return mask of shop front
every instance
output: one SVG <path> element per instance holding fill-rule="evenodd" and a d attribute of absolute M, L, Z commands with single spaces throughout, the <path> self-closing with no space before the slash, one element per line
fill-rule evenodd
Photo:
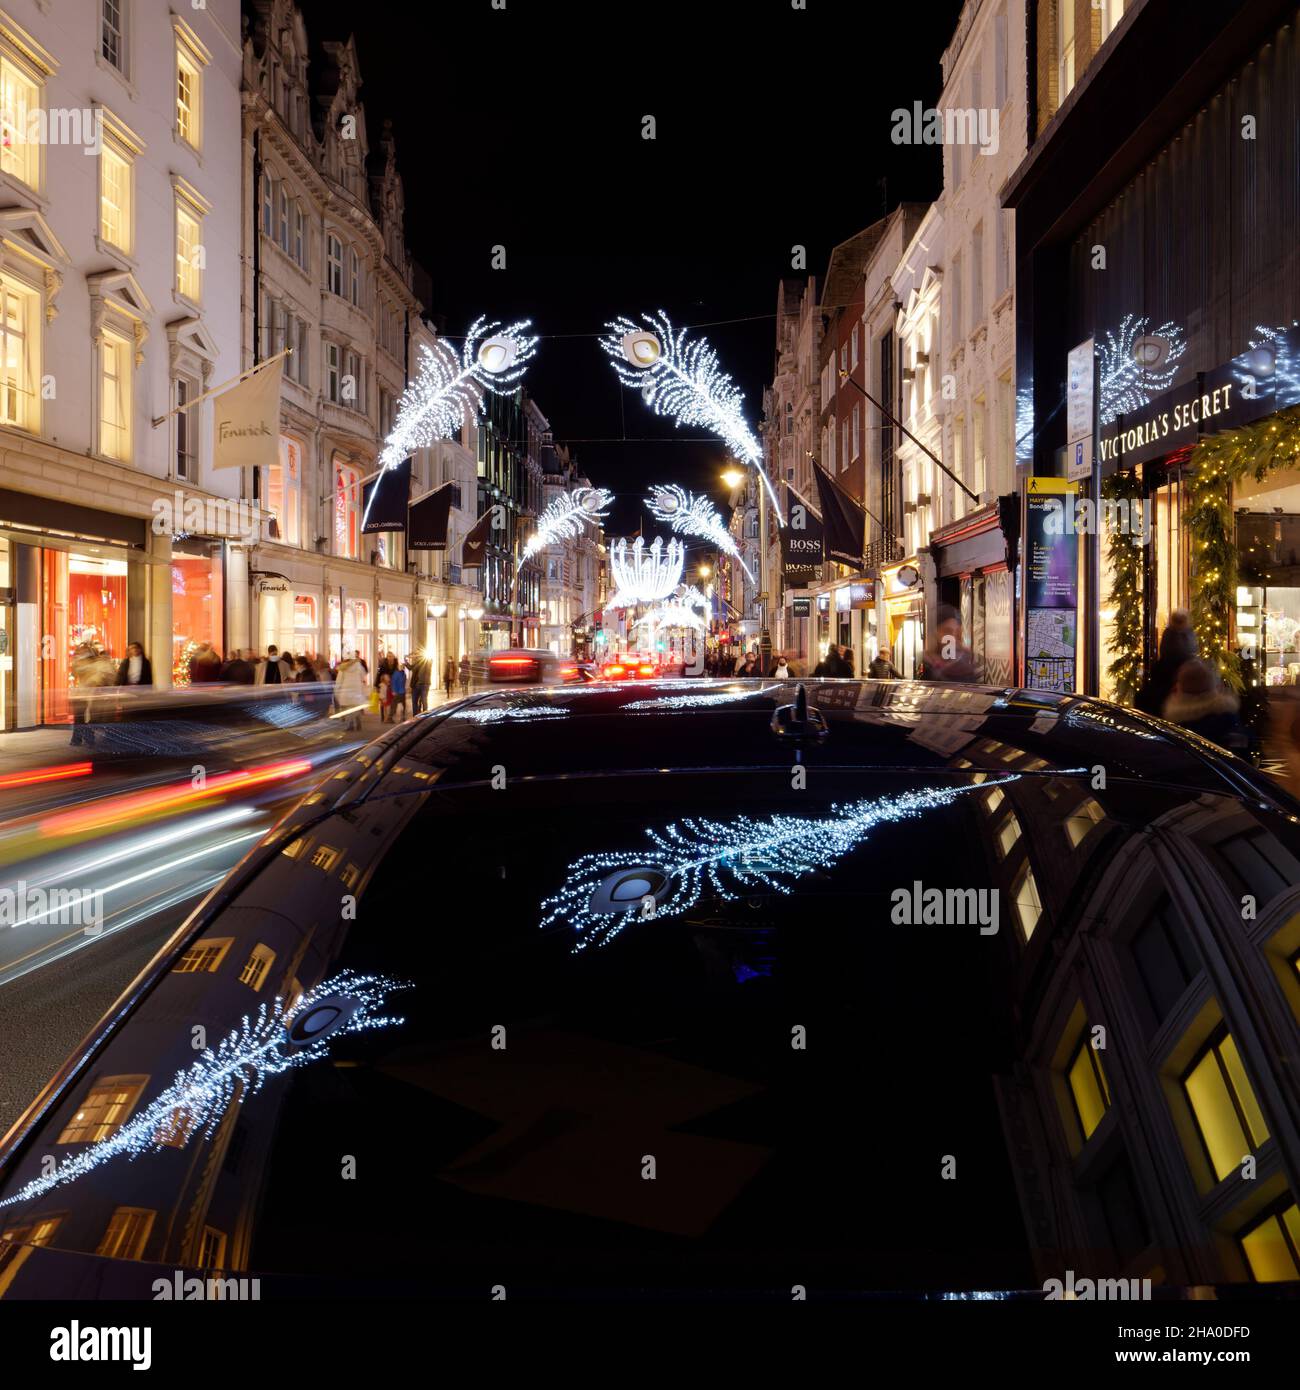
<path fill-rule="evenodd" d="M 1013 681 L 1014 610 L 1011 573 L 1007 563 L 1007 546 L 999 506 L 993 502 L 932 533 L 929 547 L 935 566 L 937 603 L 954 606 L 961 615 L 964 642 L 971 649 L 979 682 L 1005 686 Z"/>
<path fill-rule="evenodd" d="M 171 557 L 172 635 L 170 658 L 173 686 L 182 687 L 190 684 L 189 665 L 191 657 L 205 645 L 220 655 L 226 655 L 225 597 L 225 542 L 215 537 L 187 537 L 173 540 Z"/>
<path fill-rule="evenodd" d="M 343 655 L 360 657 L 368 670 L 373 670 L 375 663 L 374 627 L 374 604 L 372 598 L 348 596 L 346 589 L 332 589 L 327 599 L 327 652 L 330 666 L 336 668 Z"/>
<path fill-rule="evenodd" d="M 886 648 L 901 678 L 914 679 L 920 676 L 926 629 L 925 595 L 919 558 L 911 557 L 897 564 L 881 568 L 881 603 L 884 621 L 882 646 Z"/>

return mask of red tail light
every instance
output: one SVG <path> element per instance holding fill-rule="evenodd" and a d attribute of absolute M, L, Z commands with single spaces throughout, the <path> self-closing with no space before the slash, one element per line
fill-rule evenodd
<path fill-rule="evenodd" d="M 491 659 L 491 664 L 495 666 L 527 666 L 536 664 L 532 658 L 495 657 Z"/>
<path fill-rule="evenodd" d="M 560 668 L 560 676 L 572 676 L 578 674 L 578 666 L 567 666 Z"/>
<path fill-rule="evenodd" d="M 606 676 L 620 676 L 624 674 L 625 668 L 621 665 L 616 664 L 606 667 Z"/>
<path fill-rule="evenodd" d="M 639 669 L 641 675 L 645 676 L 654 675 L 654 667 L 651 665 L 642 665 Z"/>

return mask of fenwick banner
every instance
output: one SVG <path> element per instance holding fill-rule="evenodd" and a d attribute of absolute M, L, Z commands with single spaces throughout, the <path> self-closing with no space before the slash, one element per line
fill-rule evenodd
<path fill-rule="evenodd" d="M 1074 529 L 1062 526 L 1063 511 L 1074 508 L 1079 483 L 1057 477 L 1029 477 L 1025 485 L 1025 578 L 1024 582 L 1026 687 L 1063 693 L 1074 692 L 1077 656 L 1078 535 Z"/>
<path fill-rule="evenodd" d="M 819 581 L 823 560 L 823 524 L 821 516 L 813 510 L 795 490 L 787 485 L 790 498 L 788 524 L 781 529 L 783 582 L 786 588 L 801 588 Z"/>

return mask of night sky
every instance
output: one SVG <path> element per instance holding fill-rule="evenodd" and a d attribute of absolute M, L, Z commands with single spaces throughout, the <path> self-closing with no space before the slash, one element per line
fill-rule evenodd
<path fill-rule="evenodd" d="M 563 0 L 508 0 L 506 12 L 493 11 L 488 0 L 438 0 L 435 4 L 301 0 L 311 42 L 356 35 L 370 142 L 391 118 L 406 196 L 408 245 L 433 280 L 432 317 L 450 335 L 459 334 L 481 312 L 504 320 L 527 315 L 544 338 L 527 378 L 528 390 L 592 479 L 619 494 L 610 531 L 635 530 L 646 485 L 660 479 L 725 495 L 717 480 L 725 450 L 652 415 L 636 394 L 622 388 L 596 340 L 606 318 L 663 308 L 679 327 L 699 323 L 742 388 L 755 428 L 773 367 L 776 293 L 795 243 L 807 246 L 809 270 L 822 278 L 831 249 L 903 199 L 929 200 L 941 189 L 939 148 L 892 145 L 890 114 L 896 107 L 937 103 L 941 60 L 960 10 L 959 0 L 927 4 L 922 25 L 913 7 L 808 0 L 808 11 L 792 11 L 788 0 L 697 0 L 692 4 L 571 4 Z M 492 245 L 506 246 L 507 270 L 490 268 Z M 656 116 L 657 140 L 642 140 L 641 119 Z M 411 20 L 437 14 L 438 25 L 421 31 Z"/>

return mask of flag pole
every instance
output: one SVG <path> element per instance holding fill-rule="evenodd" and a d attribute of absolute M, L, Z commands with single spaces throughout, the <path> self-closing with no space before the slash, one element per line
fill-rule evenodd
<path fill-rule="evenodd" d="M 236 385 L 266 367 L 290 355 L 295 350 L 290 346 L 271 357 L 265 359 L 238 375 L 208 390 L 180 406 L 175 407 L 164 414 L 152 419 L 152 427 L 156 428 L 174 415 L 187 410 L 214 395 Z"/>

